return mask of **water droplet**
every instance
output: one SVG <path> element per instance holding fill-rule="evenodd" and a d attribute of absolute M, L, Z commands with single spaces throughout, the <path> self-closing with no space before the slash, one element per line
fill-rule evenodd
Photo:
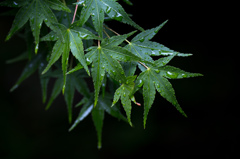
<path fill-rule="evenodd" d="M 173 79 L 178 77 L 178 74 L 173 72 L 169 72 L 168 70 L 167 75 L 169 78 L 173 78 Z"/>
<path fill-rule="evenodd" d="M 47 23 L 48 21 L 47 17 L 46 19 L 43 20 Z"/>
<path fill-rule="evenodd" d="M 35 53 L 39 52 L 38 51 L 39 44 L 36 44 L 35 49 Z"/>
<path fill-rule="evenodd" d="M 156 69 L 155 70 L 156 73 L 160 73 L 160 70 Z"/>
<path fill-rule="evenodd" d="M 152 55 L 156 55 L 156 52 L 152 51 Z"/>
<path fill-rule="evenodd" d="M 92 63 L 92 68 L 94 68 L 94 65 Z"/>
<path fill-rule="evenodd" d="M 112 8 L 108 6 L 107 5 L 106 13 L 109 14 L 110 13 Z"/>
<path fill-rule="evenodd" d="M 139 82 L 138 87 L 142 87 L 143 83 L 142 79 L 141 81 L 140 79 Z"/>
<path fill-rule="evenodd" d="M 122 21 L 123 17 L 120 13 L 117 12 L 116 15 L 113 16 L 114 19 L 118 21 Z"/>
<path fill-rule="evenodd" d="M 188 76 L 185 74 L 181 74 L 183 78 L 187 78 Z"/>
<path fill-rule="evenodd" d="M 159 32 L 157 31 L 159 30 L 154 30 L 155 33 Z"/>
<path fill-rule="evenodd" d="M 124 92 L 123 96 L 126 97 L 126 94 Z"/>
<path fill-rule="evenodd" d="M 51 35 L 50 38 L 51 41 L 53 41 L 55 37 L 54 35 Z"/>
<path fill-rule="evenodd" d="M 141 42 L 142 42 L 146 39 L 143 37 L 140 39 L 138 40 Z"/>
<path fill-rule="evenodd" d="M 121 83 L 121 80 L 119 80 L 119 83 Z"/>

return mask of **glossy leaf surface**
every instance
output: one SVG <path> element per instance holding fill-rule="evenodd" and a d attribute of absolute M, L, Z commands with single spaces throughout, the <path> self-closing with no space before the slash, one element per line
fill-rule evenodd
<path fill-rule="evenodd" d="M 13 22 L 13 24 L 7 37 L 6 40 L 9 40 L 16 31 L 18 31 L 29 19 L 32 32 L 35 39 L 35 53 L 37 53 L 39 45 L 39 39 L 40 31 L 43 21 L 45 22 L 47 26 L 51 28 L 52 30 L 56 30 L 55 26 L 53 24 L 59 22 L 50 8 L 57 10 L 61 10 L 69 12 L 71 12 L 69 8 L 57 0 L 50 0 L 52 1 L 46 0 L 26 0 L 26 2 L 24 3 L 13 2 L 16 6 L 21 7 L 16 16 Z M 17 5 L 20 4 L 22 5 Z"/>

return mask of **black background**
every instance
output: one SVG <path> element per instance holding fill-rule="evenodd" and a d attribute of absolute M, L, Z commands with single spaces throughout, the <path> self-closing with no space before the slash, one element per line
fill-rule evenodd
<path fill-rule="evenodd" d="M 201 73 L 205 75 L 201 77 L 179 80 L 171 80 L 179 103 L 187 114 L 188 118 L 181 116 L 170 103 L 166 102 L 158 93 L 155 102 L 149 113 L 146 129 L 144 131 L 142 121 L 143 107 L 133 106 L 132 116 L 133 128 L 124 122 L 120 122 L 106 114 L 103 130 L 103 148 L 98 151 L 96 132 L 90 117 L 86 118 L 73 132 L 68 132 L 69 125 L 67 121 L 67 113 L 65 104 L 62 97 L 57 98 L 50 110 L 45 111 L 42 103 L 40 86 L 37 73 L 28 79 L 14 92 L 8 93 L 11 87 L 20 75 L 25 62 L 7 65 L 5 61 L 23 52 L 26 48 L 25 43 L 19 37 L 15 36 L 8 42 L 4 42 L 14 17 L 1 17 L 0 34 L 0 65 L 1 70 L 0 87 L 1 92 L 0 107 L 0 158 L 6 159 L 17 158 L 94 158 L 113 158 L 150 156 L 160 158 L 174 158 L 178 157 L 191 158 L 211 158 L 215 157 L 227 159 L 234 158 L 238 155 L 237 142 L 239 132 L 238 113 L 236 109 L 239 105 L 237 87 L 238 89 L 237 51 L 232 49 L 234 43 L 228 43 L 233 38 L 227 35 L 233 35 L 234 25 L 231 23 L 234 13 L 227 10 L 235 5 L 225 4 L 209 4 L 205 2 L 170 1 L 164 2 L 151 0 L 145 1 L 133 1 L 134 6 L 128 6 L 121 2 L 127 12 L 133 15 L 132 19 L 146 30 L 157 26 L 168 19 L 167 23 L 152 40 L 163 44 L 171 49 L 186 53 L 193 53 L 192 57 L 184 58 L 177 57 L 169 64 L 190 72 Z M 116 23 L 110 23 L 111 28 L 122 34 L 127 33 L 135 29 L 127 25 Z M 77 110 L 73 117 L 77 117 Z M 142 101 L 141 97 L 137 100 Z"/>

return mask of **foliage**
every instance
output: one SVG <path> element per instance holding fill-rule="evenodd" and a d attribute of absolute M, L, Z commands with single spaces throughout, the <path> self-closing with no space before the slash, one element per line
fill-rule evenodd
<path fill-rule="evenodd" d="M 136 92 L 142 93 L 144 102 L 143 106 L 144 110 L 143 124 L 145 129 L 148 113 L 154 102 L 156 91 L 164 98 L 172 104 L 182 115 L 187 116 L 180 106 L 175 96 L 175 93 L 169 79 L 179 79 L 199 76 L 203 75 L 196 73 L 190 73 L 174 67 L 167 65 L 175 56 L 186 57 L 192 55 L 177 52 L 170 49 L 163 45 L 151 40 L 164 25 L 167 21 L 152 29 L 145 30 L 133 21 L 118 2 L 117 0 L 88 0 L 74 1 L 44 0 L 7 0 L 0 3 L 1 6 L 20 8 L 16 14 L 11 28 L 6 38 L 8 40 L 24 26 L 23 34 L 27 44 L 27 51 L 12 60 L 8 61 L 10 63 L 25 59 L 29 59 L 27 63 L 15 85 L 11 89 L 11 91 L 15 90 L 22 82 L 38 70 L 41 83 L 43 99 L 44 104 L 47 100 L 47 90 L 49 81 L 52 77 L 56 79 L 49 99 L 46 105 L 46 109 L 49 109 L 55 98 L 61 94 L 61 89 L 67 106 L 69 123 L 72 123 L 73 99 L 76 92 L 80 93 L 83 97 L 76 107 L 81 106 L 81 110 L 69 130 L 73 130 L 84 118 L 91 114 L 95 126 L 97 131 L 98 141 L 98 147 L 101 148 L 101 140 L 104 116 L 105 112 L 112 116 L 127 122 L 132 126 L 131 118 L 132 102 L 139 106 L 142 104 L 137 103 L 134 96 Z M 140 31 L 130 42 L 126 39 L 136 33 L 136 31 L 126 34 L 120 35 L 106 25 L 108 20 L 114 20 L 128 24 Z M 126 113 L 127 118 L 122 114 L 119 100 Z M 93 93 L 88 86 L 89 83 L 95 87 Z M 132 5 L 129 0 L 124 0 L 127 4 Z M 88 82 L 90 78 L 93 82 Z M 34 43 L 31 42 L 34 37 Z"/>

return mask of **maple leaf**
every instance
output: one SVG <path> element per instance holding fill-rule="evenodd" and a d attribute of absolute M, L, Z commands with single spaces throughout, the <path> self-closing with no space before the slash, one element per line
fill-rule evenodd
<path fill-rule="evenodd" d="M 145 127 L 148 113 L 153 103 L 155 97 L 156 91 L 157 90 L 160 94 L 161 96 L 174 105 L 179 112 L 186 117 L 188 117 L 187 116 L 180 106 L 175 96 L 175 93 L 173 88 L 171 84 L 167 79 L 168 78 L 172 79 L 183 78 L 202 76 L 201 74 L 197 73 L 190 73 L 171 66 L 166 66 L 166 65 L 173 57 L 177 55 L 177 52 L 172 55 L 167 57 L 161 58 L 155 61 L 154 61 L 153 65 L 143 71 L 138 77 L 136 81 L 136 86 L 134 92 L 142 87 L 143 87 L 144 110 L 144 129 Z"/>
<path fill-rule="evenodd" d="M 78 22 L 79 25 L 81 26 L 87 21 L 90 16 L 91 15 L 94 26 L 100 37 L 103 37 L 103 26 L 104 16 L 104 12 L 111 18 L 121 22 L 129 24 L 142 31 L 143 31 L 143 28 L 142 28 L 133 21 L 131 19 L 119 3 L 114 0 L 86 0 L 82 3 L 84 3 L 84 6 L 81 12 L 80 20 Z"/>
<path fill-rule="evenodd" d="M 123 83 L 116 91 L 114 95 L 114 97 L 113 101 L 112 106 L 117 103 L 120 98 L 121 98 L 121 102 L 125 111 L 126 112 L 129 124 L 132 126 L 131 117 L 131 96 L 130 96 L 133 90 L 135 85 L 134 81 L 136 78 L 136 76 L 130 76 L 126 78 L 126 82 Z"/>
<path fill-rule="evenodd" d="M 63 35 L 63 40 L 60 39 L 55 37 L 53 32 L 50 32 L 49 34 L 42 38 L 42 40 L 48 41 L 57 40 L 53 48 L 53 50 L 49 61 L 48 64 L 44 70 L 43 70 L 42 74 L 46 73 L 53 64 L 62 56 L 62 67 L 64 80 L 63 89 L 63 93 L 65 89 L 66 80 L 66 76 L 68 64 L 68 60 L 70 49 L 72 54 L 76 59 L 77 59 L 89 75 L 90 75 L 87 64 L 84 54 L 82 39 L 97 39 L 99 38 L 89 31 L 83 28 L 78 27 L 76 26 L 68 28 L 61 24 L 55 24 L 59 29 L 60 30 L 62 35 Z"/>
<path fill-rule="evenodd" d="M 138 61 L 142 59 L 123 48 L 118 46 L 117 45 L 121 44 L 125 39 L 134 33 L 135 32 L 131 32 L 131 33 L 119 36 L 115 36 L 110 38 L 111 39 L 104 39 L 101 44 L 101 46 L 88 48 L 87 51 L 89 51 L 86 55 L 87 61 L 88 61 L 93 64 L 92 65 L 92 75 L 94 83 L 95 93 L 95 103 L 94 105 L 96 106 L 98 98 L 98 96 L 104 76 L 105 76 L 105 71 L 108 72 L 111 77 L 120 83 L 124 83 L 126 81 L 126 77 L 123 69 L 121 65 L 118 61 Z"/>
<path fill-rule="evenodd" d="M 71 12 L 71 10 L 65 5 L 58 0 L 27 0 L 23 2 L 22 0 L 17 0 L 11 3 L 8 1 L 2 3 L 2 5 L 10 6 L 15 7 L 21 7 L 17 13 L 14 20 L 11 28 L 5 40 L 9 40 L 16 31 L 18 31 L 29 19 L 32 32 L 35 39 L 35 53 L 37 53 L 39 45 L 39 40 L 40 30 L 43 22 L 44 20 L 45 24 L 53 30 L 57 30 L 53 24 L 58 22 L 57 18 L 56 17 L 50 8 L 57 10 L 69 12 Z"/>
<path fill-rule="evenodd" d="M 99 97 L 99 101 L 95 107 L 94 106 L 94 100 L 92 96 L 86 98 L 86 100 L 83 99 L 82 102 L 83 105 L 80 111 L 78 116 L 70 128 L 69 131 L 71 131 L 83 120 L 89 115 L 91 114 L 92 115 L 92 119 L 96 129 L 98 138 L 98 147 L 100 150 L 102 143 L 102 133 L 103 123 L 105 112 L 106 112 L 110 115 L 120 120 L 126 121 L 127 123 L 127 119 L 123 116 L 118 107 L 111 107 L 111 103 L 112 97 L 110 94 L 106 94 L 104 98 L 101 96 Z"/>
<path fill-rule="evenodd" d="M 166 21 L 162 23 L 162 24 L 155 28 L 144 31 L 135 36 L 128 45 L 125 46 L 126 50 L 127 49 L 136 55 L 144 59 L 150 61 L 148 62 L 152 62 L 154 61 L 151 56 L 168 55 L 173 55 L 176 51 L 171 50 L 163 45 L 156 42 L 149 41 L 158 33 L 158 31 L 168 22 Z M 189 56 L 192 54 L 188 54 L 178 53 L 177 56 Z"/>

